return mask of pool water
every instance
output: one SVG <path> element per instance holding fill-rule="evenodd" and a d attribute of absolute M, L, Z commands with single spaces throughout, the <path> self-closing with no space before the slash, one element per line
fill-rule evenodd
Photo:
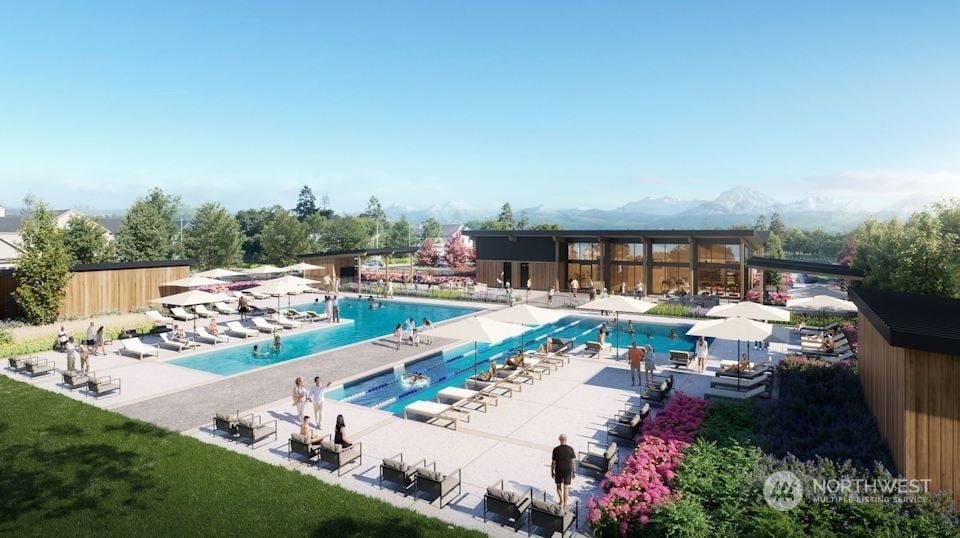
<path fill-rule="evenodd" d="M 280 352 L 274 352 L 270 340 L 257 341 L 263 353 L 259 358 L 252 355 L 252 344 L 232 347 L 168 361 L 173 364 L 224 376 L 300 358 L 320 352 L 391 334 L 397 324 L 411 317 L 420 324 L 423 318 L 436 322 L 468 314 L 477 309 L 462 307 L 402 302 L 382 302 L 383 307 L 370 309 L 367 300 L 351 299 L 342 299 L 340 303 L 340 318 L 353 322 L 332 326 L 324 322 L 315 322 L 318 329 L 296 332 L 287 336 L 281 333 L 282 343 Z M 294 309 L 323 312 L 324 304 L 295 305 Z M 310 327 L 311 322 L 304 322 L 305 327 Z"/>
<path fill-rule="evenodd" d="M 400 416 L 407 405 L 419 400 L 435 400 L 438 392 L 447 387 L 461 387 L 474 372 L 487 370 L 490 358 L 501 363 L 521 347 L 521 338 L 513 338 L 496 344 L 472 343 L 461 344 L 407 364 L 351 383 L 329 394 L 330 398 L 388 411 Z M 549 336 L 573 340 L 573 346 L 596 340 L 601 321 L 595 318 L 567 317 L 555 323 L 529 329 L 522 337 L 523 349 L 537 349 Z M 684 336 L 689 325 L 648 323 L 650 324 L 634 324 L 634 338 L 639 346 L 649 344 L 655 349 L 657 364 L 667 364 L 668 349 L 694 351 L 696 338 Z M 404 386 L 400 381 L 402 374 L 418 372 L 430 378 L 430 385 L 420 388 Z M 620 347 L 626 348 L 632 341 L 626 331 L 626 323 L 621 323 Z M 616 332 L 609 334 L 607 341 L 616 346 Z M 676 338 L 669 337 L 672 330 Z"/>

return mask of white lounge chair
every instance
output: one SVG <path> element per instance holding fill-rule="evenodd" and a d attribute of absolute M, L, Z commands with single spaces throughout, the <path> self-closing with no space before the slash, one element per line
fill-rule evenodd
<path fill-rule="evenodd" d="M 484 411 L 487 404 L 497 405 L 497 399 L 496 394 L 489 392 L 456 387 L 447 387 L 438 392 L 437 397 L 438 402 L 452 402 L 456 405 L 462 406 L 482 404 L 482 407 L 473 408 Z"/>
<path fill-rule="evenodd" d="M 174 322 L 173 318 L 161 315 L 158 311 L 154 310 L 150 310 L 145 312 L 148 318 L 156 324 L 168 324 Z"/>
<path fill-rule="evenodd" d="M 131 338 L 120 340 L 120 353 L 135 356 L 139 359 L 142 359 L 146 356 L 158 356 L 158 348 L 144 344 L 139 338 L 134 337 Z"/>
<path fill-rule="evenodd" d="M 303 319 L 313 321 L 322 321 L 327 319 L 326 313 L 319 313 L 309 310 L 301 312 L 305 315 Z"/>
<path fill-rule="evenodd" d="M 717 388 L 709 388 L 705 390 L 705 395 L 706 399 L 722 398 L 739 400 L 743 400 L 758 397 L 767 391 L 767 387 L 762 384 L 747 391 L 739 391 L 734 388 L 732 390 Z"/>
<path fill-rule="evenodd" d="M 160 333 L 160 341 L 158 345 L 165 348 L 175 350 L 179 352 L 185 349 L 191 349 L 197 347 L 198 343 L 188 340 L 185 342 L 176 341 L 169 338 L 168 333 Z"/>
<path fill-rule="evenodd" d="M 207 331 L 206 327 L 198 327 L 195 334 L 194 338 L 195 340 L 215 344 L 219 342 L 227 342 L 230 340 L 225 336 L 215 336 Z"/>
<path fill-rule="evenodd" d="M 453 406 L 440 403 L 420 400 L 412 403 L 404 407 L 404 418 L 408 418 L 411 416 L 419 416 L 426 417 L 428 423 L 442 425 L 445 427 L 451 426 L 456 430 L 459 419 L 469 421 L 469 415 L 464 411 L 457 410 Z M 446 422 L 446 424 L 436 424 L 439 422 Z"/>
<path fill-rule="evenodd" d="M 204 305 L 198 305 L 194 307 L 194 312 L 199 316 L 203 318 L 208 318 L 215 317 L 217 313 L 209 311 Z"/>
<path fill-rule="evenodd" d="M 261 317 L 254 317 L 250 318 L 252 323 L 254 327 L 261 332 L 267 333 L 271 333 L 282 330 L 282 327 L 276 324 L 271 323 L 267 320 Z"/>
<path fill-rule="evenodd" d="M 195 319 L 197 317 L 195 314 L 189 313 L 180 307 L 172 307 L 171 310 L 171 314 L 175 319 L 184 321 L 191 320 Z"/>
<path fill-rule="evenodd" d="M 308 317 L 308 315 L 302 312 L 291 309 L 285 309 L 281 311 L 281 314 L 290 319 L 300 320 L 304 319 Z"/>
<path fill-rule="evenodd" d="M 238 310 L 230 305 L 222 302 L 212 304 L 213 307 L 218 313 L 228 315 L 237 314 Z"/>
<path fill-rule="evenodd" d="M 256 292 L 246 292 L 249 293 L 253 298 L 262 300 L 265 299 L 269 299 L 270 295 L 262 293 Z"/>
<path fill-rule="evenodd" d="M 274 314 L 268 318 L 271 322 L 276 323 L 286 328 L 297 328 L 302 327 L 302 322 L 295 320 L 289 319 L 284 316 L 278 314 Z"/>
<path fill-rule="evenodd" d="M 244 338 L 251 337 L 255 337 L 260 333 L 256 330 L 248 329 L 244 327 L 237 321 L 231 321 L 226 324 L 228 334 Z"/>

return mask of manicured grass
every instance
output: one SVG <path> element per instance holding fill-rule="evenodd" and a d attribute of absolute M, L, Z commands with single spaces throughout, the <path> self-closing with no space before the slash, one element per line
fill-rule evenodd
<path fill-rule="evenodd" d="M 281 468 L 88 405 L 0 376 L 0 534 L 57 536 L 206 535 L 256 536 L 483 536 L 319 481 L 315 478 Z"/>

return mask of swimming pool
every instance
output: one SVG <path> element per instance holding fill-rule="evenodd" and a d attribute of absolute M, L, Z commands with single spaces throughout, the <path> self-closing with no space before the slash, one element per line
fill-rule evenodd
<path fill-rule="evenodd" d="M 474 343 L 461 344 L 429 356 L 348 384 L 328 395 L 334 399 L 387 411 L 401 416 L 405 407 L 417 400 L 435 400 L 437 393 L 445 387 L 462 387 L 475 370 L 486 370 L 490 359 L 501 361 L 517 351 L 521 339 L 515 338 L 491 345 L 479 343 L 474 353 Z M 639 345 L 649 344 L 655 348 L 658 364 L 666 364 L 668 349 L 694 351 L 696 337 L 685 337 L 690 325 L 672 324 L 636 323 L 634 327 L 634 338 Z M 597 332 L 602 320 L 591 318 L 567 317 L 555 323 L 528 330 L 523 337 L 524 349 L 534 349 L 544 342 L 547 336 L 573 339 L 575 346 L 597 339 Z M 403 373 L 419 372 L 430 378 L 430 385 L 422 388 L 405 387 L 399 382 Z M 626 331 L 626 322 L 621 322 L 620 346 L 625 348 L 632 341 Z M 616 345 L 616 333 L 608 336 L 608 341 Z M 676 332 L 677 338 L 670 338 L 670 331 Z"/>
<path fill-rule="evenodd" d="M 435 322 L 476 312 L 474 308 L 404 302 L 385 302 L 383 308 L 368 309 L 367 300 L 351 299 L 341 299 L 341 319 L 353 322 L 334 326 L 321 322 L 317 322 L 318 329 L 282 335 L 282 347 L 279 353 L 270 351 L 261 357 L 254 357 L 251 351 L 252 344 L 232 347 L 168 361 L 173 364 L 224 376 L 304 357 L 316 353 L 391 334 L 396 324 L 412 317 L 419 325 L 423 317 Z M 323 304 L 310 304 L 293 307 L 298 310 L 323 311 Z M 260 345 L 267 351 L 271 348 L 270 343 L 261 341 Z"/>

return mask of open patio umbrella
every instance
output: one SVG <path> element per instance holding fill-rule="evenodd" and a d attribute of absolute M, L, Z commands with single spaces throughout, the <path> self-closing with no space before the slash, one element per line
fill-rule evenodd
<path fill-rule="evenodd" d="M 224 294 L 218 293 L 213 293 L 197 290 L 191 290 L 185 292 L 150 300 L 149 303 L 171 306 L 179 306 L 184 307 L 202 305 L 229 300 L 230 298 Z M 196 315 L 194 318 L 194 332 L 196 332 Z"/>
<path fill-rule="evenodd" d="M 738 303 L 719 305 L 711 308 L 706 314 L 709 317 L 740 318 L 767 321 L 790 321 L 790 312 L 782 308 L 765 305 L 748 301 Z"/>
<path fill-rule="evenodd" d="M 619 312 L 632 313 L 645 313 L 656 306 L 658 304 L 620 295 L 614 295 L 605 298 L 599 299 L 585 303 L 577 307 L 581 309 L 608 311 L 613 311 L 615 315 L 617 346 L 619 352 Z"/>
<path fill-rule="evenodd" d="M 787 310 L 808 311 L 826 311 L 848 313 L 858 312 L 857 306 L 852 302 L 827 295 L 817 295 L 817 296 L 798 299 L 787 301 Z"/>
<path fill-rule="evenodd" d="M 192 276 L 198 276 L 205 277 L 213 279 L 220 279 L 241 276 L 245 275 L 243 273 L 220 268 L 216 268 L 205 271 L 197 273 Z"/>
<path fill-rule="evenodd" d="M 191 288 L 215 285 L 222 285 L 223 282 L 215 279 L 197 275 L 191 275 L 191 276 L 176 280 L 162 283 L 161 286 L 171 286 Z"/>
<path fill-rule="evenodd" d="M 322 269 L 324 267 L 304 262 L 301 262 L 296 264 L 286 266 L 280 269 L 284 271 L 303 272 L 309 270 L 315 270 Z"/>
<path fill-rule="evenodd" d="M 477 342 L 492 343 L 500 342 L 521 335 L 525 329 L 520 325 L 493 320 L 486 317 L 472 317 L 464 320 L 437 326 L 429 329 L 431 336 L 451 338 L 461 340 L 473 340 L 475 349 L 474 362 L 474 375 L 477 375 Z"/>
<path fill-rule="evenodd" d="M 529 325 L 538 326 L 553 323 L 565 317 L 565 314 L 552 310 L 524 304 L 520 304 L 509 308 L 498 310 L 484 316 L 485 318 L 508 323 L 520 324 L 524 329 L 524 333 L 521 333 L 521 352 L 523 351 L 524 341 L 525 326 Z"/>
<path fill-rule="evenodd" d="M 767 323 L 741 317 L 730 317 L 730 318 L 700 321 L 692 326 L 687 332 L 687 336 L 700 336 L 731 340 L 737 339 L 737 360 L 739 360 L 740 348 L 740 341 L 744 339 L 748 340 L 765 340 L 772 335 L 773 326 Z M 740 381 L 738 375 L 738 391 Z"/>
<path fill-rule="evenodd" d="M 272 265 L 264 265 L 253 268 L 248 269 L 244 272 L 247 274 L 256 275 L 275 274 L 284 272 L 284 270 Z"/>
<path fill-rule="evenodd" d="M 289 295 L 292 293 L 297 293 L 302 291 L 306 288 L 306 284 L 296 282 L 288 279 L 296 279 L 299 277 L 282 277 L 267 281 L 263 284 L 245 291 L 253 293 L 260 293 L 268 295 L 276 295 L 278 302 L 277 310 L 279 311 L 281 306 L 280 301 L 280 297 L 284 295 L 288 296 L 288 307 L 289 305 Z M 302 280 L 309 280 L 307 279 L 299 279 Z"/>

